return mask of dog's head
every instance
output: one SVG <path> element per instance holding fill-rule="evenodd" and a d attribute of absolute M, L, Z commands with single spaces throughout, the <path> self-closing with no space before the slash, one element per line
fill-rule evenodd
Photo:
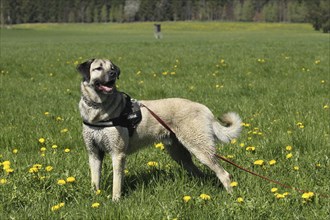
<path fill-rule="evenodd" d="M 116 81 L 119 77 L 120 73 L 120 69 L 114 64 L 109 60 L 97 59 L 92 59 L 82 63 L 77 66 L 77 69 L 81 74 L 83 78 L 83 82 L 89 86 L 94 88 L 96 92 L 100 92 L 106 94 L 112 94 L 116 87 L 115 86 Z"/>

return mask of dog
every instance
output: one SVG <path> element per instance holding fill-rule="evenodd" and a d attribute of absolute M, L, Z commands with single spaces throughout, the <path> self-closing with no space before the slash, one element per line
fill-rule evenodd
<path fill-rule="evenodd" d="M 96 190 L 100 189 L 101 168 L 103 159 L 105 154 L 110 154 L 112 159 L 113 173 L 112 201 L 120 200 L 124 174 L 125 160 L 126 156 L 145 146 L 149 146 L 157 141 L 162 141 L 170 156 L 186 170 L 193 175 L 201 177 L 202 173 L 193 162 L 191 155 L 195 156 L 201 163 L 209 167 L 216 175 L 228 192 L 232 192 L 230 176 L 219 164 L 215 156 L 216 152 L 215 145 L 219 140 L 225 143 L 239 136 L 241 129 L 241 120 L 238 114 L 232 112 L 224 114 L 220 123 L 206 106 L 189 100 L 178 98 L 172 98 L 153 100 L 132 101 L 128 95 L 117 90 L 116 82 L 120 74 L 120 68 L 108 59 L 91 59 L 77 66 L 78 72 L 82 75 L 81 90 L 81 99 L 79 103 L 79 108 L 83 123 L 83 137 L 88 153 L 92 187 Z M 173 133 L 167 129 L 147 110 L 150 109 L 170 127 Z M 129 118 L 133 117 L 133 123 Z"/>

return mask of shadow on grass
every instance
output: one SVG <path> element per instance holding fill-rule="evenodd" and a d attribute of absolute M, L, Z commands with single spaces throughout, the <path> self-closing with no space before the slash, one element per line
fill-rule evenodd
<path fill-rule="evenodd" d="M 133 192 L 140 188 L 149 189 L 156 187 L 158 185 L 162 185 L 165 189 L 167 185 L 172 185 L 176 184 L 180 187 L 187 184 L 190 185 L 204 186 L 207 185 L 224 190 L 224 188 L 213 172 L 209 171 L 203 171 L 204 175 L 199 177 L 194 176 L 182 169 L 176 170 L 165 170 L 155 168 L 138 171 L 132 174 L 125 175 L 123 184 L 123 189 L 122 196 L 129 196 Z M 113 175 L 111 170 L 111 173 L 104 176 L 102 183 L 103 187 L 106 192 L 111 193 L 113 183 L 112 179 Z"/>

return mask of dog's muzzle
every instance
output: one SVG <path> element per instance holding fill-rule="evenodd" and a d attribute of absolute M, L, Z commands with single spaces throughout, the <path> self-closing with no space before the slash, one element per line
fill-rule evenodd
<path fill-rule="evenodd" d="M 94 83 L 95 88 L 100 91 L 107 93 L 111 93 L 113 90 L 115 86 L 116 79 L 114 79 L 107 82 L 103 82 L 97 81 Z"/>

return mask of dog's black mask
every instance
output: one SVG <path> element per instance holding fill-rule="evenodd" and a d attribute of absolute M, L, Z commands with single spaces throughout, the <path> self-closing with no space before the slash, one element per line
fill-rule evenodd
<path fill-rule="evenodd" d="M 90 67 L 93 62 L 96 59 L 90 59 L 78 65 L 77 66 L 76 68 L 81 75 L 82 75 L 84 83 L 85 82 L 89 82 L 90 80 Z M 114 64 L 110 61 L 112 65 L 111 67 L 110 74 L 115 76 L 118 80 L 119 78 L 120 72 L 120 68 Z"/>

